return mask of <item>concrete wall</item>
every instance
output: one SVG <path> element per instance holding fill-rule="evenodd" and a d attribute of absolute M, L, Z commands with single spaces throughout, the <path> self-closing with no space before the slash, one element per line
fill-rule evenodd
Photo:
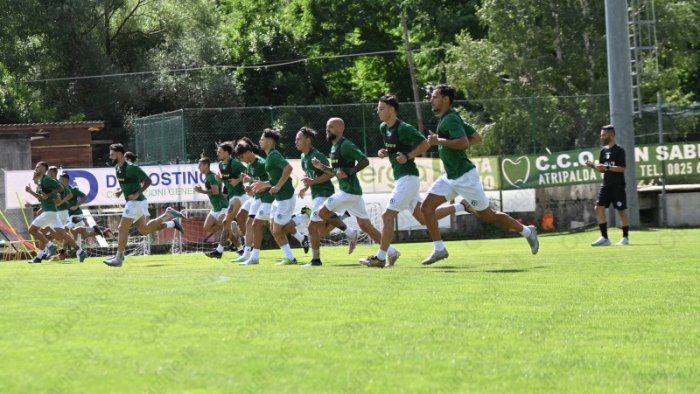
<path fill-rule="evenodd" d="M 667 225 L 671 227 L 690 226 L 700 226 L 700 192 L 695 192 L 691 193 L 666 193 L 668 221 Z M 659 202 L 659 206 L 661 206 L 661 195 L 658 196 Z M 662 211 L 659 209 L 659 216 L 662 216 Z M 659 222 L 663 219 L 659 217 Z"/>
<path fill-rule="evenodd" d="M 0 135 L 0 169 L 9 170 L 27 170 L 32 168 L 31 157 L 31 147 L 29 135 Z M 0 171 L 0 207 L 7 217 L 13 228 L 21 234 L 26 240 L 30 237 L 21 210 L 16 209 L 5 211 L 5 180 L 4 171 Z M 33 218 L 31 210 L 25 210 L 29 220 Z M 31 179 L 27 179 L 27 184 L 31 184 Z M 9 198 L 16 198 L 14 195 Z"/>

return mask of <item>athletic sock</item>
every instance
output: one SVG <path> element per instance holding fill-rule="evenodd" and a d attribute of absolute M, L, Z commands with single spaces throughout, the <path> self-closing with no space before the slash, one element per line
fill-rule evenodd
<path fill-rule="evenodd" d="M 286 244 L 282 246 L 281 249 L 284 253 L 286 258 L 289 260 L 294 260 L 295 258 L 289 245 L 290 244 Z"/>
<path fill-rule="evenodd" d="M 166 226 L 163 228 L 174 228 L 175 226 L 175 222 L 173 220 L 162 223 Z"/>
<path fill-rule="evenodd" d="M 442 251 L 446 249 L 442 240 L 437 240 L 439 241 L 433 241 L 434 245 L 434 249 L 437 251 Z"/>
<path fill-rule="evenodd" d="M 398 253 L 396 249 L 391 245 L 390 245 L 387 250 L 387 254 L 390 255 L 394 255 Z"/>
<path fill-rule="evenodd" d="M 385 260 L 386 258 L 387 252 L 381 249 L 379 249 L 376 255 L 376 257 L 380 260 Z"/>
<path fill-rule="evenodd" d="M 37 256 L 38 258 L 42 259 L 46 256 L 46 252 L 42 249 L 40 249 L 39 251 L 38 249 Z"/>
<path fill-rule="evenodd" d="M 297 214 L 299 215 L 295 215 L 292 219 L 297 226 L 298 226 L 305 222 L 309 220 L 309 219 L 308 215 L 304 214 Z"/>
<path fill-rule="evenodd" d="M 354 231 L 353 229 L 348 226 L 344 231 L 345 235 L 349 237 L 349 236 L 353 235 Z"/>
<path fill-rule="evenodd" d="M 304 239 L 304 234 L 303 234 L 297 229 L 295 233 L 293 235 L 295 239 L 301 243 Z"/>
<path fill-rule="evenodd" d="M 255 260 L 259 260 L 260 253 L 260 249 L 252 249 L 251 257 L 250 258 Z"/>
<path fill-rule="evenodd" d="M 243 257 L 246 259 L 250 258 L 251 254 L 252 248 L 248 246 L 245 246 L 244 249 Z"/>
<path fill-rule="evenodd" d="M 118 260 L 123 260 L 124 258 L 124 252 L 117 252 L 115 258 Z"/>
<path fill-rule="evenodd" d="M 220 242 L 217 246 L 216 251 L 219 253 L 223 253 L 224 249 L 221 243 Z"/>
<path fill-rule="evenodd" d="M 527 226 L 524 226 L 523 224 L 523 230 L 519 233 L 525 237 L 529 237 L 531 233 L 531 229 Z"/>
<path fill-rule="evenodd" d="M 455 213 L 457 213 L 465 211 L 465 208 L 463 204 L 459 203 L 454 203 L 456 204 L 452 204 L 452 208 L 453 206 L 455 210 Z"/>
<path fill-rule="evenodd" d="M 604 223 L 600 223 L 599 226 L 602 237 L 607 239 L 608 237 L 607 227 L 607 223 L 606 222 Z"/>
<path fill-rule="evenodd" d="M 312 259 L 315 260 L 320 260 L 320 249 L 312 249 Z"/>
<path fill-rule="evenodd" d="M 629 226 L 623 226 L 622 229 L 623 233 L 623 237 L 626 238 L 628 238 L 629 230 Z"/>

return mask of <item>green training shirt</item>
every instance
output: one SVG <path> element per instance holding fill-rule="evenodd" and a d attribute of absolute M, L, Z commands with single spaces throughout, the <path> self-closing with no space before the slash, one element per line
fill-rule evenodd
<path fill-rule="evenodd" d="M 325 165 L 330 167 L 330 163 L 326 156 L 317 149 L 313 147 L 306 156 L 303 152 L 300 159 L 302 168 L 307 178 L 315 179 L 325 174 L 322 170 L 317 169 L 313 166 L 312 161 L 315 158 Z M 313 199 L 320 197 L 330 197 L 335 192 L 335 188 L 331 180 L 318 184 L 314 184 L 310 186 L 312 198 Z"/>
<path fill-rule="evenodd" d="M 335 173 L 342 169 L 347 174 L 348 169 L 355 167 L 357 162 L 367 157 L 359 149 L 356 145 L 343 136 L 339 141 L 332 146 L 330 156 L 333 169 Z M 347 193 L 357 195 L 362 195 L 362 191 L 357 173 L 343 179 L 339 179 L 339 186 L 341 190 Z"/>
<path fill-rule="evenodd" d="M 126 201 L 129 201 L 128 196 L 138 191 L 141 187 L 142 181 L 147 178 L 147 174 L 137 165 L 126 162 L 121 166 L 117 165 L 115 168 L 118 181 L 122 190 L 122 194 Z M 146 199 L 142 192 L 136 200 L 141 201 Z"/>
<path fill-rule="evenodd" d="M 85 194 L 76 187 L 68 186 L 73 196 L 69 201 L 68 205 L 69 215 L 71 216 L 82 215 L 83 213 L 81 208 L 79 207 L 75 210 L 70 210 L 70 207 L 75 206 Z"/>
<path fill-rule="evenodd" d="M 439 147 L 439 154 L 444 166 L 446 174 L 448 179 L 457 179 L 469 171 L 476 167 L 467 157 L 466 150 L 454 149 L 441 145 Z M 456 139 L 464 136 L 468 137 L 476 132 L 471 125 L 465 123 L 459 115 L 452 108 L 441 117 L 438 126 L 437 133 L 440 138 L 451 139 Z"/>
<path fill-rule="evenodd" d="M 215 195 L 211 194 L 208 195 L 213 211 L 217 212 L 228 207 L 228 201 L 223 192 L 222 183 L 216 179 L 214 172 L 209 171 L 205 177 L 205 187 L 207 191 L 211 191 L 213 186 L 217 187 L 220 193 Z"/>
<path fill-rule="evenodd" d="M 264 182 L 269 181 L 269 177 L 265 169 L 266 160 L 261 157 L 256 155 L 256 161 L 248 165 L 248 175 L 255 180 Z M 254 197 L 259 199 L 265 203 L 271 203 L 274 201 L 274 197 L 270 194 L 269 189 L 264 192 L 260 193 L 254 193 Z"/>
<path fill-rule="evenodd" d="M 286 166 L 289 165 L 288 161 L 284 158 L 280 152 L 273 148 L 269 153 L 265 161 L 265 169 L 269 176 L 271 185 L 274 186 L 278 183 L 282 176 L 283 171 Z M 285 182 L 280 189 L 274 196 L 277 201 L 288 200 L 294 196 L 294 189 L 292 184 L 291 175 Z"/>
<path fill-rule="evenodd" d="M 37 193 L 42 197 L 51 193 L 55 190 L 62 186 L 58 181 L 44 174 L 40 180 L 37 186 Z M 58 196 L 58 192 L 54 197 L 50 198 L 46 199 L 40 199 L 41 208 L 43 212 L 56 212 L 57 208 L 55 202 L 55 197 Z"/>
<path fill-rule="evenodd" d="M 385 148 L 389 153 L 389 160 L 391 164 L 395 180 L 407 175 L 419 176 L 418 170 L 414 159 L 410 159 L 404 165 L 397 162 L 396 155 L 400 152 L 406 154 L 410 153 L 414 148 L 425 140 L 424 135 L 413 126 L 398 119 L 392 127 L 388 127 L 384 121 L 380 126 L 380 131 L 384 141 Z"/>
<path fill-rule="evenodd" d="M 244 183 L 240 182 L 234 186 L 230 185 L 230 180 L 239 178 L 242 173 L 246 172 L 246 167 L 238 160 L 231 157 L 228 163 L 221 161 L 218 164 L 224 189 L 223 193 L 230 198 L 236 196 L 241 196 L 245 194 Z"/>

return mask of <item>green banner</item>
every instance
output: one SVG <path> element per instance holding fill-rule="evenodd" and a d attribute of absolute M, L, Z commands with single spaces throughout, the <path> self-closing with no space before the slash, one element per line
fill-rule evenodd
<path fill-rule="evenodd" d="M 599 156 L 600 148 L 587 149 L 559 152 L 543 155 L 506 156 L 501 159 L 501 174 L 503 190 L 512 190 L 530 188 L 537 188 L 602 182 L 603 174 L 585 166 L 586 160 L 597 161 Z M 641 145 L 636 147 L 634 158 L 636 162 L 638 179 L 641 184 L 656 184 L 660 182 L 660 177 L 665 176 L 668 184 L 700 183 L 700 142 L 657 145 Z M 632 158 L 627 151 L 627 163 L 632 162 Z"/>

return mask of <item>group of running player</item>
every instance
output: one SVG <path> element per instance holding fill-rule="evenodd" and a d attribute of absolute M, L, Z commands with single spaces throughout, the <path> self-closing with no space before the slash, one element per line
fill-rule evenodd
<path fill-rule="evenodd" d="M 422 261 L 422 265 L 430 265 L 449 256 L 440 234 L 438 220 L 451 214 L 467 210 L 483 221 L 497 224 L 525 236 L 532 254 L 538 253 L 539 245 L 535 226 L 525 226 L 505 213 L 493 210 L 481 184 L 476 168 L 467 157 L 466 150 L 481 139 L 480 135 L 453 110 L 454 88 L 448 85 L 439 85 L 434 89 L 430 99 L 432 109 L 439 117 L 437 130 L 425 136 L 413 126 L 398 119 L 399 102 L 393 94 L 380 97 L 377 107 L 384 147 L 377 152 L 379 158 L 389 158 L 395 181 L 395 186 L 382 217 L 383 225 L 381 233 L 371 222 L 366 209 L 358 174 L 369 165 L 369 160 L 355 144 L 344 136 L 345 124 L 341 118 L 331 117 L 326 124 L 326 138 L 332 145 L 328 158 L 312 145 L 318 133 L 309 127 L 302 127 L 295 135 L 295 146 L 301 153 L 302 189 L 295 193 L 291 177 L 293 168 L 277 149 L 281 136 L 279 130 L 264 129 L 257 145 L 247 137 L 231 142 L 219 143 L 217 147 L 218 173 L 210 171 L 211 160 L 205 156 L 200 159 L 198 167 L 205 180 L 204 186 L 197 186 L 194 191 L 208 195 L 211 209 L 204 222 L 204 230 L 208 233 L 222 232 L 216 249 L 205 253 L 212 258 L 221 258 L 228 241 L 240 249 L 240 255 L 233 261 L 243 265 L 259 265 L 264 228 L 268 226 L 284 256 L 278 265 L 292 265 L 298 263 L 289 245 L 287 234 L 292 234 L 307 251 L 311 249 L 313 259 L 305 266 L 321 266 L 320 239 L 336 228 L 347 236 L 350 254 L 355 248 L 361 230 L 380 246 L 375 254 L 360 261 L 370 267 L 392 267 L 402 254 L 391 245 L 394 233 L 394 222 L 399 212 L 409 210 L 418 222 L 426 226 L 434 245 L 433 253 Z M 143 193 L 150 184 L 150 179 L 138 166 L 128 161 L 122 144 L 112 144 L 110 148 L 110 158 L 116 165 L 117 178 L 126 201 L 125 209 L 119 228 L 118 254 L 103 262 L 110 266 L 122 266 L 129 228 L 135 223 L 140 234 L 147 234 L 167 227 L 183 231 L 180 222 L 183 214 L 169 206 L 159 218 L 148 221 L 148 206 Z M 432 184 L 424 200 L 420 195 L 420 179 L 415 159 L 436 145 L 444 167 L 444 174 Z M 49 201 L 60 187 L 43 186 L 43 177 L 39 182 L 39 196 L 50 211 Z M 295 213 L 296 197 L 304 198 L 310 189 L 312 204 Z M 350 215 L 356 219 L 359 229 L 348 225 L 344 222 Z M 34 235 L 41 225 L 39 216 L 32 224 Z M 458 196 L 462 197 L 461 202 L 440 206 Z M 49 248 L 50 243 L 38 238 L 40 248 Z M 76 246 L 81 262 L 87 254 Z M 43 165 L 39 163 L 36 174 L 43 174 Z M 65 234 L 59 234 L 60 239 L 71 244 Z M 335 190 L 332 178 L 337 178 L 339 190 Z"/>

